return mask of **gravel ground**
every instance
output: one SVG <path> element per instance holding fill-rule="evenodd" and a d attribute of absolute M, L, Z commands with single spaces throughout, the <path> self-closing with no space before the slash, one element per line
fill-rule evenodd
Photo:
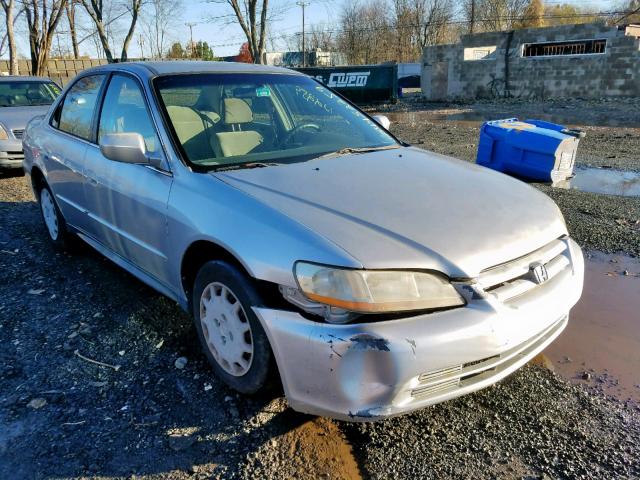
<path fill-rule="evenodd" d="M 478 479 L 511 478 L 634 478 L 640 475 L 638 444 L 638 411 L 631 411 L 562 381 L 544 367 L 528 366 L 501 383 L 484 391 L 430 408 L 422 412 L 374 424 L 353 424 L 345 427 L 352 438 L 357 438 L 356 456 L 360 458 L 364 476 L 378 479 L 429 478 L 448 479 L 471 478 Z"/>
<path fill-rule="evenodd" d="M 48 242 L 35 203 L 23 177 L 0 177 L 0 357 L 0 478 L 261 478 L 601 478 L 640 477 L 640 408 L 571 385 L 549 370 L 530 364 L 498 385 L 484 391 L 407 416 L 375 424 L 351 424 L 310 417 L 292 412 L 278 393 L 252 398 L 238 396 L 215 379 L 198 350 L 190 320 L 176 306 L 85 246 L 73 255 L 55 253 Z M 553 190 L 552 195 L 561 204 L 573 234 L 586 246 L 639 254 L 638 244 L 625 237 L 635 232 L 639 209 L 637 200 Z M 425 139 L 425 147 L 446 153 L 460 133 L 446 126 L 426 125 L 436 136 L 416 127 L 405 126 L 401 136 Z M 475 142 L 469 131 L 468 144 Z"/>

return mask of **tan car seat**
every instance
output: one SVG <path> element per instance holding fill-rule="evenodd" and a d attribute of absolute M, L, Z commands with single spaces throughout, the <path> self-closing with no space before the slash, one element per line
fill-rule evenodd
<path fill-rule="evenodd" d="M 217 138 L 224 157 L 243 155 L 249 153 L 263 142 L 263 137 L 259 132 L 250 130 L 242 131 L 242 125 L 253 121 L 253 114 L 248 104 L 240 98 L 224 98 L 224 123 L 231 126 L 232 131 L 216 133 Z"/>
<path fill-rule="evenodd" d="M 166 108 L 179 140 L 183 147 L 188 157 L 192 160 L 198 160 L 216 157 L 208 130 L 210 128 L 219 122 L 220 116 L 214 112 L 207 112 L 203 111 L 199 113 L 191 107 L 170 105 Z"/>

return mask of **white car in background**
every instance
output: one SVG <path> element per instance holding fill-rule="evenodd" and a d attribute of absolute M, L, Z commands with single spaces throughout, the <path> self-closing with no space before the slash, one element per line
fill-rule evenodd
<path fill-rule="evenodd" d="M 23 157 L 22 138 L 27 123 L 34 117 L 46 114 L 50 106 L 62 91 L 59 86 L 49 79 L 44 77 L 0 76 L 0 169 L 21 168 Z"/>

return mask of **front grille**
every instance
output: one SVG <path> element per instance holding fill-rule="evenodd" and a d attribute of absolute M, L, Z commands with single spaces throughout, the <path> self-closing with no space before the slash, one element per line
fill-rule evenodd
<path fill-rule="evenodd" d="M 22 139 L 24 134 L 24 129 L 13 129 L 12 132 L 15 138 L 18 139 Z"/>
<path fill-rule="evenodd" d="M 515 364 L 531 357 L 546 346 L 567 325 L 568 317 L 564 316 L 534 337 L 500 354 L 459 365 L 423 373 L 418 378 L 418 384 L 411 391 L 411 397 L 418 399 L 423 399 L 433 397 L 440 397 L 456 390 L 474 385 L 495 376 L 500 375 Z"/>
<path fill-rule="evenodd" d="M 6 154 L 1 157 L 2 159 L 15 160 L 22 160 L 24 159 L 24 155 L 22 151 L 16 152 L 17 151 L 13 151 L 11 152 L 6 152 L 4 153 Z"/>
<path fill-rule="evenodd" d="M 419 378 L 420 383 L 425 383 L 430 382 L 449 375 L 454 374 L 458 372 L 462 369 L 462 365 L 458 365 L 456 366 L 442 369 L 428 372 L 421 374 Z"/>
<path fill-rule="evenodd" d="M 519 258 L 485 270 L 480 275 L 478 281 L 481 288 L 495 296 L 501 301 L 505 302 L 524 294 L 549 281 L 564 271 L 571 268 L 570 253 L 566 239 L 560 238 L 529 254 Z M 546 272 L 546 278 L 540 279 L 534 270 L 535 266 L 542 266 Z"/>

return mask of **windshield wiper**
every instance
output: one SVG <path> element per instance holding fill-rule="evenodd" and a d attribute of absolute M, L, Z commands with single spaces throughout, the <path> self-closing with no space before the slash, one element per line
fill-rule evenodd
<path fill-rule="evenodd" d="M 322 155 L 316 158 L 327 158 L 334 157 L 351 154 L 361 153 L 365 153 L 384 150 L 395 149 L 400 147 L 397 145 L 386 145 L 388 146 L 372 147 L 345 147 L 341 149 L 331 152 Z"/>
<path fill-rule="evenodd" d="M 252 162 L 244 163 L 225 165 L 212 169 L 217 172 L 243 169 L 260 168 L 272 166 L 276 166 L 279 164 L 275 163 Z"/>

